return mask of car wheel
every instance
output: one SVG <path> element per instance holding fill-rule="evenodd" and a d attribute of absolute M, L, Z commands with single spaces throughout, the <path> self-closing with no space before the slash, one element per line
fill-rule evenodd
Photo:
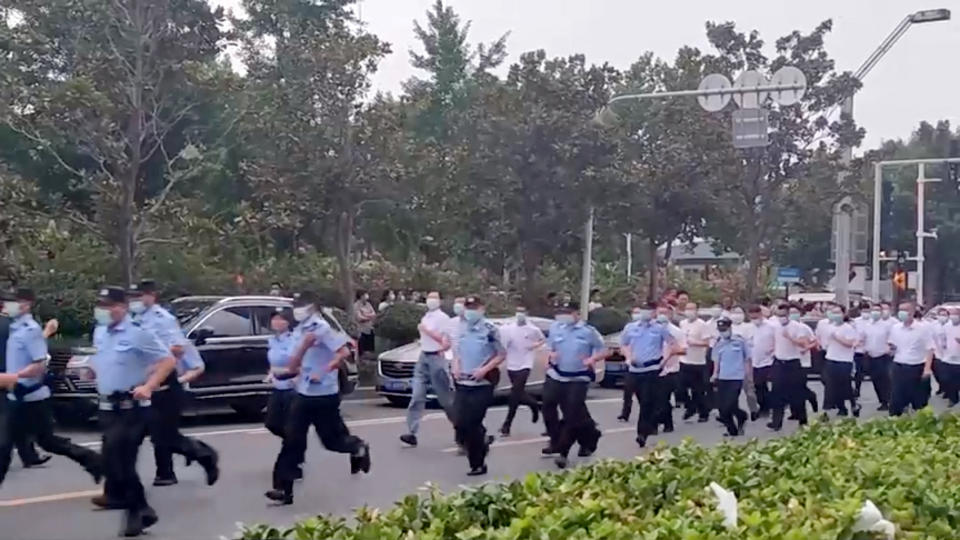
<path fill-rule="evenodd" d="M 385 396 L 389 403 L 394 406 L 399 407 L 405 407 L 409 405 L 410 397 L 394 396 Z"/>
<path fill-rule="evenodd" d="M 242 401 L 232 402 L 230 405 L 233 410 L 242 417 L 253 421 L 257 421 L 263 419 L 266 402 L 266 398 L 256 397 Z"/>

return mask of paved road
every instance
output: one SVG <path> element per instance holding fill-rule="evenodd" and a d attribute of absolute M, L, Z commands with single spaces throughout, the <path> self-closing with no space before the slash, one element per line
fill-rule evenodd
<path fill-rule="evenodd" d="M 440 411 L 429 411 L 423 424 L 419 448 L 403 448 L 397 438 L 404 430 L 404 410 L 385 406 L 377 400 L 345 401 L 344 412 L 351 430 L 372 445 L 373 469 L 370 475 L 350 476 L 347 456 L 325 452 L 315 438 L 311 440 L 305 467 L 305 480 L 296 486 L 295 504 L 285 507 L 269 507 L 262 493 L 270 487 L 272 465 L 280 442 L 257 424 L 229 423 L 230 416 L 191 422 L 187 431 L 216 447 L 221 453 L 222 478 L 214 487 L 206 487 L 200 467 L 177 464 L 180 485 L 160 488 L 148 487 L 148 497 L 160 516 L 160 522 L 151 529 L 150 539 L 214 539 L 232 536 L 238 522 L 268 522 L 282 525 L 319 513 L 346 514 L 358 506 L 388 507 L 392 502 L 430 482 L 447 491 L 468 483 L 466 458 L 455 454 L 452 430 Z M 44 469 L 22 470 L 17 459 L 0 492 L 0 537 L 12 540 L 99 540 L 115 536 L 122 515 L 117 511 L 93 511 L 88 499 L 99 491 L 80 467 L 57 456 Z M 497 440 L 489 459 L 490 475 L 484 480 L 501 480 L 518 477 L 532 471 L 554 469 L 552 461 L 540 458 L 542 424 L 531 424 L 529 410 L 522 410 L 515 423 L 513 437 Z M 633 426 L 615 421 L 619 408 L 619 391 L 592 390 L 590 410 L 605 432 L 596 456 L 587 460 L 574 458 L 574 464 L 607 457 L 628 458 L 638 455 Z M 677 432 L 655 438 L 674 444 L 689 436 L 706 445 L 722 440 L 721 426 L 714 421 L 702 424 L 679 421 L 680 411 L 675 412 Z M 141 451 L 139 468 L 145 484 L 153 480 L 153 451 L 146 442 Z M 500 405 L 490 410 L 486 424 L 491 430 L 498 428 L 506 412 Z M 864 417 L 877 415 L 872 389 L 865 385 Z M 765 438 L 773 436 L 760 422 L 747 424 L 747 436 Z M 90 432 L 70 433 L 75 441 L 98 446 L 97 434 Z M 782 432 L 787 435 L 796 428 L 791 421 Z"/>

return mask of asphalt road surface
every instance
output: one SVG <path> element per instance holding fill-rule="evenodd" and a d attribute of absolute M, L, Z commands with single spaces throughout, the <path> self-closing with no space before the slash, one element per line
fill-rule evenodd
<path fill-rule="evenodd" d="M 350 476 L 347 456 L 328 453 L 312 435 L 304 467 L 305 478 L 295 486 L 295 503 L 284 507 L 269 506 L 262 493 L 271 487 L 271 467 L 281 444 L 260 425 L 239 423 L 228 415 L 191 420 L 184 431 L 213 445 L 221 454 L 221 478 L 215 486 L 206 487 L 200 466 L 185 467 L 180 457 L 174 457 L 180 484 L 167 487 L 152 487 L 154 462 L 149 440 L 141 447 L 139 468 L 150 502 L 161 518 L 146 537 L 154 540 L 231 538 L 239 522 L 285 524 L 317 514 L 347 514 L 361 505 L 383 508 L 430 482 L 447 491 L 469 483 L 513 479 L 532 471 L 555 469 L 551 459 L 542 459 L 539 452 L 545 443 L 542 424 L 532 424 L 528 408 L 519 411 L 511 437 L 496 440 L 488 460 L 490 475 L 479 480 L 468 478 L 466 457 L 456 455 L 451 426 L 439 410 L 427 410 L 418 448 L 406 448 L 396 438 L 405 431 L 404 410 L 388 406 L 376 398 L 344 402 L 343 411 L 351 431 L 371 443 L 373 463 L 371 474 Z M 17 457 L 0 492 L 0 538 L 7 540 L 100 540 L 117 536 L 122 512 L 94 510 L 89 500 L 100 489 L 78 465 L 56 455 L 44 468 L 22 470 Z M 590 411 L 605 433 L 594 458 L 571 458 L 574 465 L 604 458 L 630 459 L 640 452 L 634 440 L 636 425 L 619 423 L 620 391 L 593 389 L 590 395 Z M 721 426 L 713 419 L 706 423 L 684 422 L 678 409 L 675 413 L 676 432 L 652 438 L 651 442 L 678 443 L 687 436 L 709 446 L 723 440 Z M 872 386 L 864 384 L 864 419 L 879 414 Z M 94 431 L 61 432 L 82 444 L 99 447 L 99 436 Z M 498 429 L 505 415 L 505 406 L 497 405 L 488 412 L 486 426 L 491 433 Z M 773 437 L 762 421 L 747 424 L 746 437 Z M 796 422 L 786 422 L 782 436 L 796 430 Z M 822 389 L 819 383 L 810 384 L 819 393 Z"/>

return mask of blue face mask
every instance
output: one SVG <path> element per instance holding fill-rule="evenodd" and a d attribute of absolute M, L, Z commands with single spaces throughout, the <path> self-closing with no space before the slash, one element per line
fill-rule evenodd
<path fill-rule="evenodd" d="M 907 311 L 902 310 L 897 312 L 897 317 L 901 322 L 905 322 L 908 318 L 909 315 Z"/>
<path fill-rule="evenodd" d="M 663 314 L 659 314 L 657 317 L 657 322 L 664 324 L 669 322 L 669 319 L 667 315 Z"/>
<path fill-rule="evenodd" d="M 732 330 L 724 330 L 719 332 L 720 336 L 724 338 L 730 338 L 732 334 Z"/>
<path fill-rule="evenodd" d="M 464 318 L 467 322 L 472 324 L 477 322 L 482 318 L 482 314 L 479 310 L 471 309 L 466 309 L 463 314 Z"/>
<path fill-rule="evenodd" d="M 801 319 L 801 314 L 799 313 L 789 313 L 789 320 L 793 321 L 797 321 Z"/>
<path fill-rule="evenodd" d="M 574 320 L 573 315 L 567 314 L 561 314 L 556 316 L 556 321 L 561 324 L 567 324 L 565 325 L 573 324 Z"/>
<path fill-rule="evenodd" d="M 96 307 L 93 313 L 94 319 L 98 325 L 104 326 L 109 324 L 111 321 L 111 315 L 109 310 L 105 308 Z"/>
<path fill-rule="evenodd" d="M 639 313 L 639 318 L 638 320 L 643 322 L 647 322 L 651 320 L 653 315 L 652 311 L 648 310 L 641 310 Z"/>

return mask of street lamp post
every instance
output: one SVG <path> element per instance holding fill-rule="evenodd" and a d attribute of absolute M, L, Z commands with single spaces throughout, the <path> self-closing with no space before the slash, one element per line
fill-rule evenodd
<path fill-rule="evenodd" d="M 848 280 L 851 258 L 848 254 L 840 255 L 841 245 L 850 252 L 850 239 L 852 235 L 852 213 L 845 210 L 853 207 L 848 204 L 841 203 L 836 210 L 840 214 L 834 222 L 836 226 L 835 237 L 836 241 L 835 266 L 834 276 L 836 301 L 842 305 L 848 305 Z M 912 25 L 949 20 L 951 16 L 950 9 L 933 9 L 920 11 L 907 15 L 894 29 L 880 45 L 865 61 L 854 74 L 854 78 L 862 82 L 865 77 Z M 854 95 L 845 98 L 841 105 L 841 114 L 852 118 L 854 109 Z M 852 147 L 843 147 L 840 162 L 846 167 L 852 160 Z M 877 283 L 878 275 L 874 273 L 873 282 Z M 875 215 L 874 224 L 876 228 L 878 219 Z M 874 293 L 879 289 L 875 284 Z M 878 245 L 875 239 L 874 250 Z M 873 257 L 878 257 L 876 250 Z M 875 202 L 875 212 L 877 207 Z"/>

